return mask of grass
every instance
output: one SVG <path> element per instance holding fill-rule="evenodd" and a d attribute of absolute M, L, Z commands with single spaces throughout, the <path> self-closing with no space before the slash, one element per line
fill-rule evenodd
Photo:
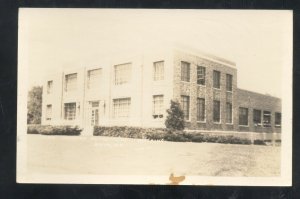
<path fill-rule="evenodd" d="M 222 144 L 212 143 L 175 142 L 157 141 L 151 141 L 143 139 L 135 139 L 97 136 L 95 137 L 46 136 L 38 135 L 27 135 L 27 160 L 28 172 L 60 174 L 89 174 L 112 175 L 168 175 L 172 173 L 184 175 L 219 176 L 280 176 L 280 147 L 276 147 L 253 145 Z"/>

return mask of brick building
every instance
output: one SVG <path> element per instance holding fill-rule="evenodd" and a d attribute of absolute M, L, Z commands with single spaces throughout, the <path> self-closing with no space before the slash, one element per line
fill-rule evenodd
<path fill-rule="evenodd" d="M 235 63 L 221 58 L 203 53 L 193 49 L 173 47 L 154 51 L 149 50 L 142 53 L 105 58 L 94 64 L 66 70 L 59 74 L 48 75 L 45 82 L 43 95 L 42 124 L 63 124 L 80 125 L 87 129 L 95 125 L 113 126 L 118 125 L 123 125 L 147 127 L 164 127 L 166 112 L 170 105 L 171 100 L 179 101 L 184 111 L 187 129 L 200 129 L 213 130 L 238 131 L 281 132 L 281 99 L 244 90 L 237 89 L 237 71 Z"/>

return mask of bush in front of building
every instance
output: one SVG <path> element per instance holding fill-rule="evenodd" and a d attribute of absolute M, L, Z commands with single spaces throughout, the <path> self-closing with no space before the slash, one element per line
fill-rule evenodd
<path fill-rule="evenodd" d="M 59 125 L 55 126 L 49 125 L 28 125 L 27 129 L 27 133 L 29 134 L 33 134 L 52 135 L 80 135 L 80 134 L 82 130 L 81 128 L 77 126 Z"/>
<path fill-rule="evenodd" d="M 167 110 L 168 115 L 167 116 L 165 123 L 166 128 L 173 130 L 183 130 L 185 126 L 184 123 L 184 113 L 180 106 L 180 103 L 176 101 L 171 100 L 171 104 L 170 109 Z"/>

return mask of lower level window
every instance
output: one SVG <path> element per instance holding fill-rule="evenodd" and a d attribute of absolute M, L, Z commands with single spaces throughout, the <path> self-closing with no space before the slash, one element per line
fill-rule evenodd
<path fill-rule="evenodd" d="M 254 109 L 253 112 L 253 122 L 255 126 L 260 126 L 261 124 L 261 110 L 258 110 Z"/>
<path fill-rule="evenodd" d="M 271 125 L 271 112 L 269 111 L 263 111 L 263 126 L 266 127 L 270 127 Z"/>
<path fill-rule="evenodd" d="M 52 105 L 47 105 L 46 110 L 46 120 L 51 120 L 52 116 Z"/>
<path fill-rule="evenodd" d="M 220 121 L 221 116 L 220 113 L 220 101 L 214 100 L 213 103 L 213 121 L 219 123 Z"/>
<path fill-rule="evenodd" d="M 246 108 L 240 107 L 239 110 L 239 125 L 246 125 L 247 127 L 248 123 L 248 108 Z"/>
<path fill-rule="evenodd" d="M 118 99 L 114 99 L 113 102 L 113 117 L 116 118 L 124 118 L 129 117 L 130 111 L 131 98 L 120 98 Z"/>
<path fill-rule="evenodd" d="M 154 95 L 153 98 L 153 117 L 154 119 L 158 118 L 162 118 L 163 116 L 163 95 Z"/>
<path fill-rule="evenodd" d="M 232 104 L 228 102 L 226 104 L 226 123 L 231 124 L 232 122 Z"/>
<path fill-rule="evenodd" d="M 275 127 L 281 127 L 281 113 L 276 112 L 275 115 Z"/>
<path fill-rule="evenodd" d="M 181 106 L 184 113 L 184 118 L 185 120 L 189 120 L 189 106 L 190 100 L 189 96 L 181 96 Z"/>
<path fill-rule="evenodd" d="M 197 98 L 197 121 L 204 121 L 205 119 L 205 99 L 203 98 Z"/>
<path fill-rule="evenodd" d="M 67 120 L 75 120 L 76 116 L 76 103 L 65 103 L 64 106 L 64 119 Z"/>

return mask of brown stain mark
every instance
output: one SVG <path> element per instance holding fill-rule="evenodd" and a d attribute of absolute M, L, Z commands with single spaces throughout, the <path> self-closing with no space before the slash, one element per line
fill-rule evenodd
<path fill-rule="evenodd" d="M 172 182 L 167 184 L 172 185 L 179 185 L 179 183 L 183 182 L 185 180 L 185 176 L 179 176 L 175 177 L 173 173 L 171 173 L 169 179 L 169 180 Z"/>

